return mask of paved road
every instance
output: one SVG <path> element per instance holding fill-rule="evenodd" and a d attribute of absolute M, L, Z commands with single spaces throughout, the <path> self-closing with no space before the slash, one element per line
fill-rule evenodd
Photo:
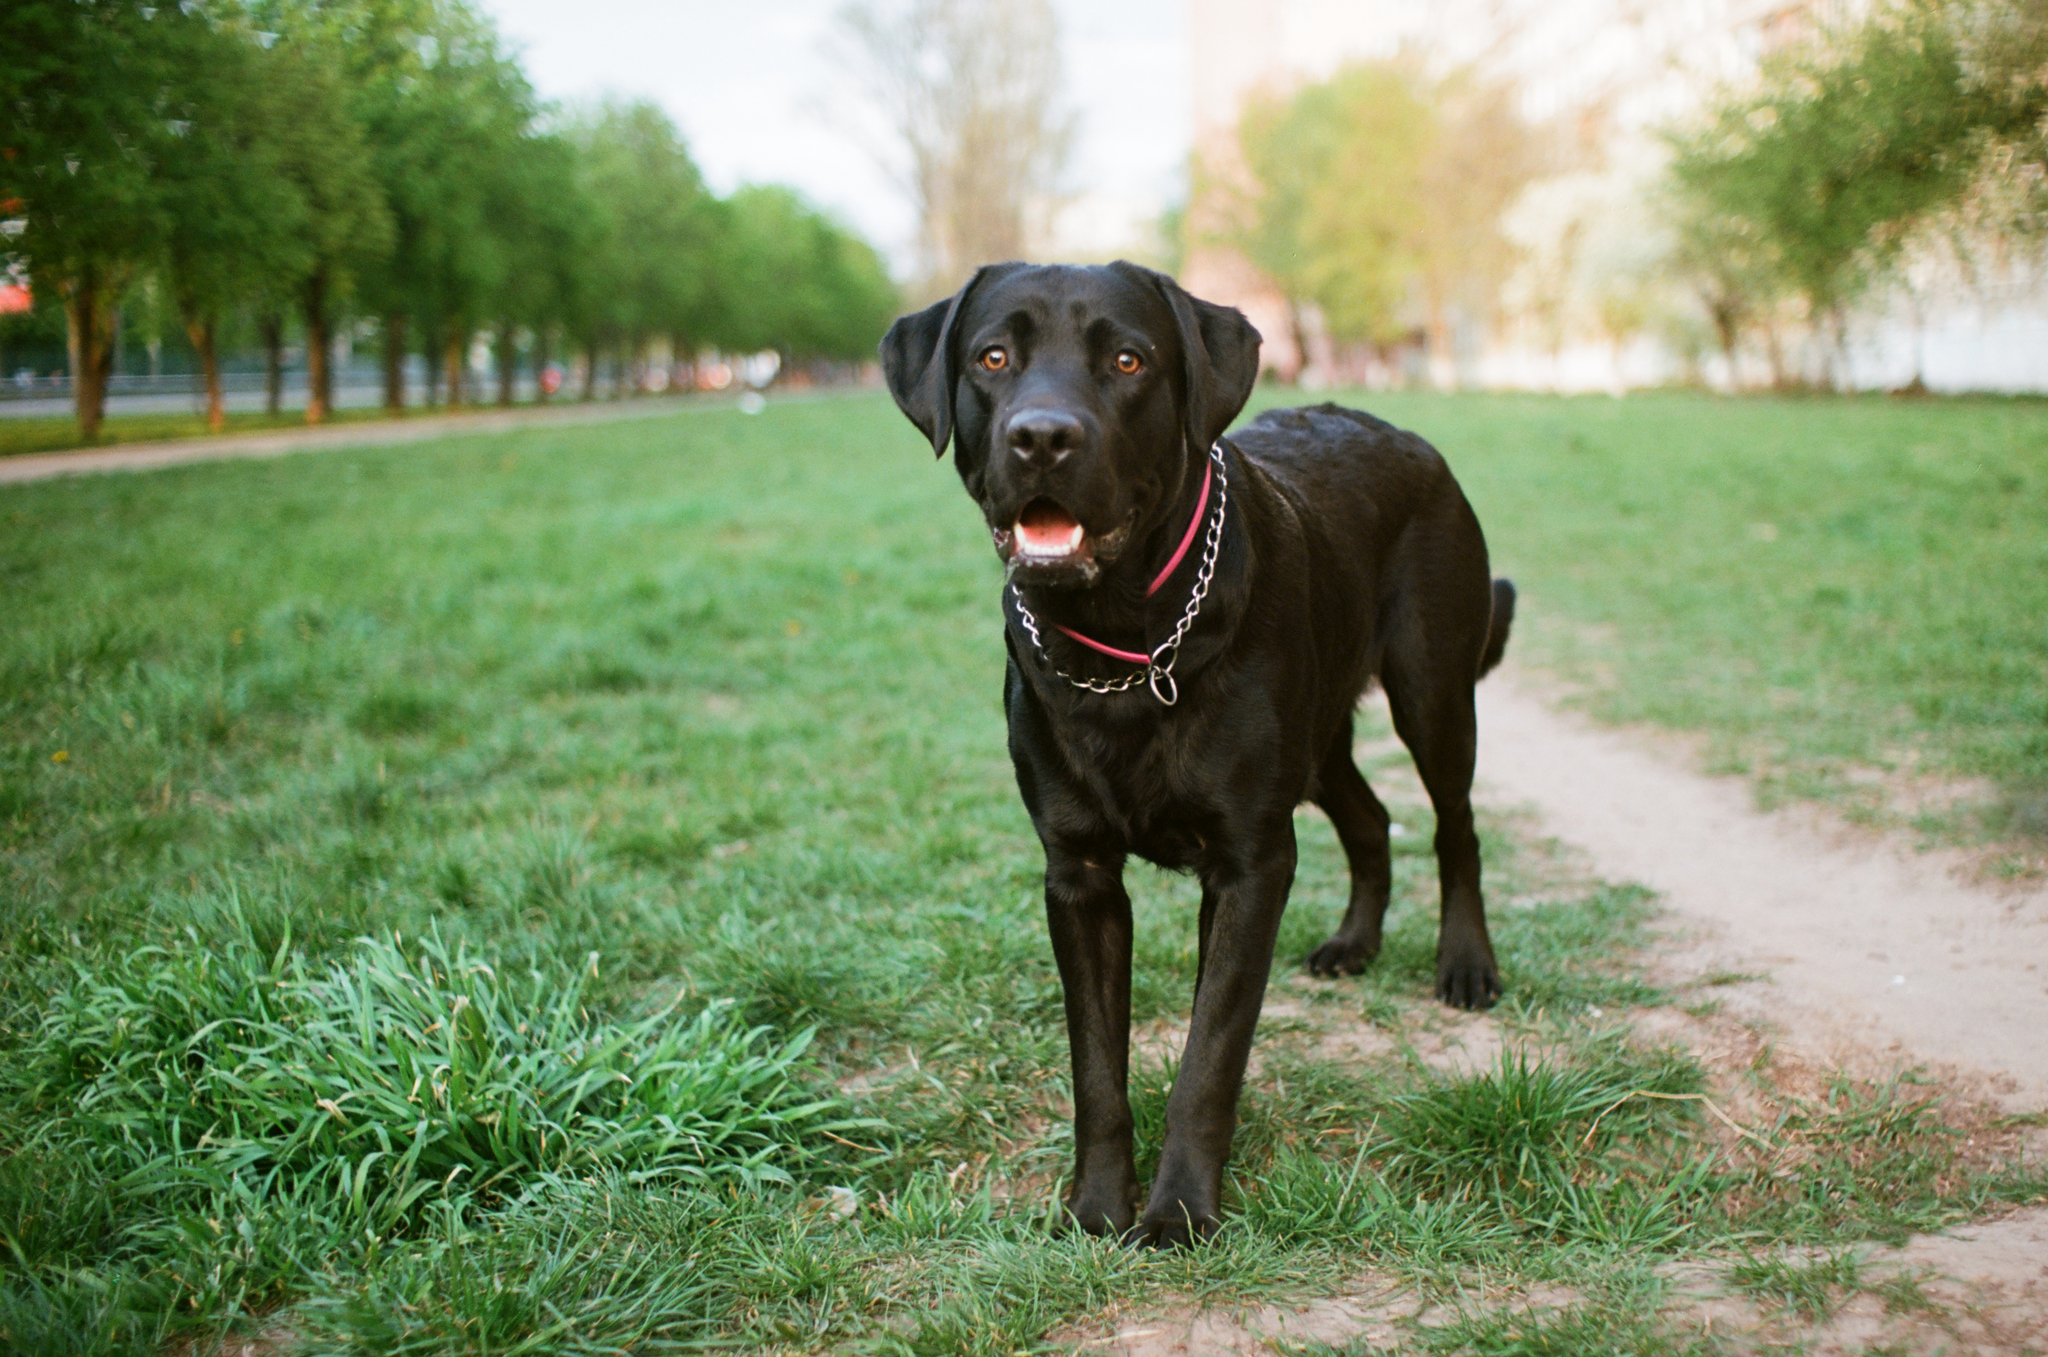
<path fill-rule="evenodd" d="M 304 451 L 410 443 L 463 434 L 495 432 L 538 425 L 578 425 L 730 409 L 736 403 L 729 397 L 694 396 L 685 398 L 645 398 L 616 403 L 579 404 L 411 417 L 400 420 L 338 424 L 322 427 L 127 444 L 104 448 L 0 458 L 0 485 L 72 475 L 141 470 L 203 461 L 275 457 Z M 852 391 L 770 395 L 770 404 L 830 398 Z"/>

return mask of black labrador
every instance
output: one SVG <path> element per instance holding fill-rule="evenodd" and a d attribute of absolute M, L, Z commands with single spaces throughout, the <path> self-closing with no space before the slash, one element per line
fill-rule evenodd
<path fill-rule="evenodd" d="M 1455 1007 L 1485 1008 L 1502 992 L 1484 916 L 1470 794 L 1475 752 L 1474 682 L 1501 658 L 1514 605 L 1511 585 L 1491 579 L 1481 527 L 1441 456 L 1421 438 L 1337 405 L 1268 413 L 1224 439 L 1257 378 L 1260 337 L 1240 312 L 1192 298 L 1170 278 L 1124 262 L 1102 266 L 984 266 L 955 297 L 895 322 L 880 349 L 896 402 L 942 457 L 948 444 L 1005 565 L 1008 742 L 1022 797 L 1045 850 L 1049 928 L 1062 979 L 1073 1066 L 1076 1162 L 1067 1209 L 1082 1230 L 1176 1244 L 1213 1235 L 1245 1066 L 1296 862 L 1295 807 L 1313 800 L 1336 826 L 1353 878 L 1344 921 L 1306 960 L 1318 975 L 1356 973 L 1376 956 L 1390 887 L 1389 816 L 1352 762 L 1353 710 L 1377 679 L 1435 806 L 1442 899 L 1436 992 Z M 1132 915 L 1121 872 L 1128 855 L 1198 874 L 1202 887 L 1193 1021 L 1173 1090 L 1159 1169 L 1139 1219 L 1127 1081 Z"/>

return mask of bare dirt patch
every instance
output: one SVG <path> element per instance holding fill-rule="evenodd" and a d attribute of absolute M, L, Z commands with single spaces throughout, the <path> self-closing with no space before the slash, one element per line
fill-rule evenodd
<path fill-rule="evenodd" d="M 1919 852 L 1810 811 L 1758 812 L 1747 785 L 1736 779 L 1708 778 L 1658 758 L 1630 737 L 1551 710 L 1523 689 L 1512 672 L 1495 675 L 1479 688 L 1481 790 L 1497 802 L 1533 807 L 1543 830 L 1586 852 L 1599 875 L 1642 883 L 1659 892 L 1674 927 L 1659 964 L 1673 981 L 1754 975 L 1721 986 L 1720 1002 L 1824 1063 L 1905 1067 L 1922 1063 L 1967 1081 L 1981 1081 L 2012 1110 L 2035 1110 L 2048 1100 L 2048 890 L 1996 892 L 1960 878 L 1967 865 L 1960 853 Z"/>
<path fill-rule="evenodd" d="M 1342 1293 L 1303 1305 L 1224 1308 L 1183 1307 L 1108 1319 L 1094 1333 L 1082 1332 L 1065 1336 L 1074 1351 L 1118 1357 L 1272 1357 L 1277 1344 L 1321 1343 L 1342 1347 L 1363 1339 L 1374 1348 L 1396 1346 L 1403 1330 L 1420 1319 L 1428 1304 L 1413 1292 L 1388 1278 L 1366 1273 Z"/>
<path fill-rule="evenodd" d="M 1978 1354 L 1982 1357 L 2028 1357 L 2048 1350 L 2048 1208 L 2031 1208 L 1995 1221 L 1961 1227 L 1941 1236 L 1917 1236 L 1901 1247 L 1846 1250 L 1855 1285 L 1830 1287 L 1816 1309 L 1773 1303 L 1748 1294 L 1731 1280 L 1728 1269 L 1690 1265 L 1671 1270 L 1675 1288 L 1670 1314 L 1679 1329 L 1717 1335 L 1736 1352 L 1796 1351 L 1816 1357 L 1849 1357 L 1853 1354 Z M 1809 1265 L 1823 1258 L 1797 1255 L 1794 1265 Z"/>

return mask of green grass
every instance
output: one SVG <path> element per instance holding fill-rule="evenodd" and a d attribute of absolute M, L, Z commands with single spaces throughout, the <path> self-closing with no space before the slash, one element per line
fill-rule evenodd
<path fill-rule="evenodd" d="M 1733 399 L 1674 393 L 1564 399 L 1528 396 L 1436 397 L 1394 393 L 1350 398 L 1430 438 L 1448 455 L 1486 529 L 1498 573 L 1512 575 L 1525 594 L 1514 652 L 1552 667 L 1580 686 L 1580 701 L 1599 717 L 1706 734 L 1709 766 L 1755 776 L 1767 798 L 1818 797 L 1892 821 L 1920 814 L 1912 798 L 1886 792 L 1886 776 L 1986 780 L 1991 792 L 1967 798 L 1959 816 L 1932 807 L 1922 823 L 1936 833 L 1987 833 L 2040 854 L 2048 844 L 2048 551 L 2048 403 L 2033 400 Z"/>
<path fill-rule="evenodd" d="M 0 418 L 0 457 L 116 446 L 131 443 L 205 438 L 213 436 L 202 413 L 163 412 L 143 414 L 111 414 L 104 419 L 98 437 L 89 441 L 81 439 L 75 417 L 68 415 Z M 305 429 L 303 408 L 270 415 L 260 411 L 229 411 L 222 432 L 231 434 Z M 381 406 L 343 408 L 328 412 L 327 424 L 351 424 L 386 420 L 389 416 Z M 453 413 L 480 413 L 501 408 L 492 401 L 459 406 L 409 407 L 406 417 L 415 419 Z M 562 396 L 553 403 L 557 408 L 575 403 L 574 397 Z M 532 401 L 521 401 L 518 408 L 539 409 Z"/>
<path fill-rule="evenodd" d="M 0 457 L 165 440 L 210 437 L 204 413 L 164 412 L 141 414 L 110 414 L 103 419 L 99 436 L 89 442 L 80 437 L 77 421 L 72 415 L 0 417 Z M 303 410 L 286 410 L 274 416 L 258 411 L 232 411 L 226 415 L 224 432 L 235 433 L 304 428 Z M 354 423 L 384 418 L 382 408 L 350 408 L 330 412 L 329 423 Z"/>
<path fill-rule="evenodd" d="M 1691 1057 L 1627 1040 L 1618 1011 L 1667 1000 L 1629 968 L 1653 904 L 1640 889 L 1574 879 L 1511 822 L 1483 821 L 1514 1049 L 1489 1067 L 1455 1079 L 1421 1066 L 1407 1043 L 1432 1023 L 1435 874 L 1427 809 L 1396 793 L 1395 904 L 1382 960 L 1354 983 L 1308 982 L 1293 967 L 1343 910 L 1345 866 L 1328 824 L 1309 812 L 1275 980 L 1309 1017 L 1267 1025 L 1235 1155 L 1230 1225 L 1213 1248 L 1159 1256 L 1052 1232 L 1069 1145 L 1060 992 L 1043 929 L 1038 855 L 1002 750 L 998 573 L 954 478 L 877 397 L 692 416 L 13 487 L 0 494 L 0 1349 L 137 1355 L 236 1329 L 320 1353 L 650 1352 L 704 1347 L 1014 1353 L 1108 1309 L 1175 1295 L 1222 1303 L 1316 1293 L 1373 1266 L 1456 1305 L 1475 1351 L 1569 1351 L 1590 1333 L 1617 1351 L 1682 1351 L 1651 1300 L 1657 1259 L 1892 1237 L 2042 1191 L 2035 1178 L 1978 1173 L 1939 1112 L 1902 1091 L 1844 1084 L 1759 1130 L 1774 1148 L 1717 1146 Z M 1184 1014 L 1194 970 L 1192 884 L 1136 868 L 1137 1019 Z M 1532 1315 L 1457 1300 L 1496 1279 L 1561 1280 L 1604 1308 Z M 1391 1049 L 1356 1061 L 1316 1054 L 1315 1032 L 1369 1021 Z M 1171 1070 L 1140 1060 L 1132 1093 L 1153 1153 Z"/>

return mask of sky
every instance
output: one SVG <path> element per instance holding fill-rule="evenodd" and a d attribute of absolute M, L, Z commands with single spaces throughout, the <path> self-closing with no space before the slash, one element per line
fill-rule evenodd
<path fill-rule="evenodd" d="M 652 99 L 676 121 L 714 188 L 723 193 L 744 182 L 787 183 L 850 223 L 907 269 L 915 229 L 912 210 L 859 133 L 858 91 L 830 50 L 834 21 L 845 0 L 577 0 L 482 0 L 544 99 L 572 101 L 611 95 Z M 1139 244 L 1146 225 L 1183 193 L 1192 114 L 1184 0 L 1052 0 L 1061 24 L 1069 103 L 1079 116 L 1078 140 L 1068 174 L 1073 201 L 1056 227 L 1055 248 L 1071 254 L 1103 254 Z"/>

